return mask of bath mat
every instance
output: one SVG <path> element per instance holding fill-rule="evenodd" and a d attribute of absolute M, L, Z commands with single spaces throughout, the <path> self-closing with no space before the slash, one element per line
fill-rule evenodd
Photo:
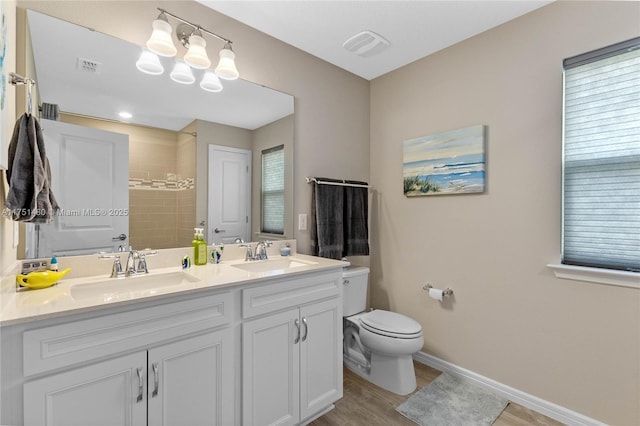
<path fill-rule="evenodd" d="M 478 386 L 471 384 L 451 375 L 443 373 L 432 382 L 417 392 L 395 409 L 403 415 L 421 426 L 468 426 L 491 425 L 508 404 L 508 400 L 500 397 Z"/>

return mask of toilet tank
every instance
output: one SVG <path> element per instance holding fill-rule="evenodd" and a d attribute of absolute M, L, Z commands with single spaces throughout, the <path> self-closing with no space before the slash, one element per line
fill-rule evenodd
<path fill-rule="evenodd" d="M 366 307 L 369 268 L 357 266 L 350 266 L 343 269 L 343 316 L 350 316 L 365 311 Z"/>

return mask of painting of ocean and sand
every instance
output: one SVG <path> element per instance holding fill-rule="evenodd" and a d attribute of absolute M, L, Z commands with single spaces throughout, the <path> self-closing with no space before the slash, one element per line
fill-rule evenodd
<path fill-rule="evenodd" d="M 404 178 L 404 193 L 407 197 L 433 195 L 476 193 L 485 192 L 485 167 L 484 128 L 483 124 L 408 140 L 404 142 L 403 174 Z"/>

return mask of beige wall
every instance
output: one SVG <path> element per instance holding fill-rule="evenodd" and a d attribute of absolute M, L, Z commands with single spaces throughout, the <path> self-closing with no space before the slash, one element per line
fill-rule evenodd
<path fill-rule="evenodd" d="M 640 2 L 557 2 L 375 80 L 371 84 L 371 181 L 377 189 L 373 223 L 372 306 L 399 311 L 416 319 L 424 326 L 425 352 L 528 393 L 605 422 L 620 425 L 640 425 L 640 291 L 633 289 L 556 279 L 546 265 L 560 261 L 562 59 L 640 35 Z M 488 127 L 486 194 L 404 198 L 402 191 L 403 140 L 482 123 Z M 427 281 L 440 288 L 452 287 L 456 294 L 447 305 L 428 298 L 421 288 Z"/>

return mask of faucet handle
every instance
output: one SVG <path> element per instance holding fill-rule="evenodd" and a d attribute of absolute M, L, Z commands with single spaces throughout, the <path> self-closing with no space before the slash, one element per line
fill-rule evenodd
<path fill-rule="evenodd" d="M 114 261 L 113 265 L 112 266 L 111 278 L 115 278 L 122 274 L 122 268 L 121 261 L 119 256 L 117 256 Z"/>
<path fill-rule="evenodd" d="M 139 258 L 136 270 L 137 273 L 148 273 L 147 262 L 146 263 L 146 258 L 145 255 L 147 254 L 143 252 L 139 252 Z"/>
<path fill-rule="evenodd" d="M 246 250 L 245 261 L 249 261 L 254 260 L 254 256 L 252 248 L 250 244 L 242 244 L 239 246 L 248 249 Z"/>
<path fill-rule="evenodd" d="M 122 274 L 122 267 L 121 263 L 120 256 L 116 254 L 109 254 L 99 253 L 98 256 L 99 259 L 114 259 L 114 260 L 110 277 L 112 278 L 116 278 L 120 275 Z"/>

